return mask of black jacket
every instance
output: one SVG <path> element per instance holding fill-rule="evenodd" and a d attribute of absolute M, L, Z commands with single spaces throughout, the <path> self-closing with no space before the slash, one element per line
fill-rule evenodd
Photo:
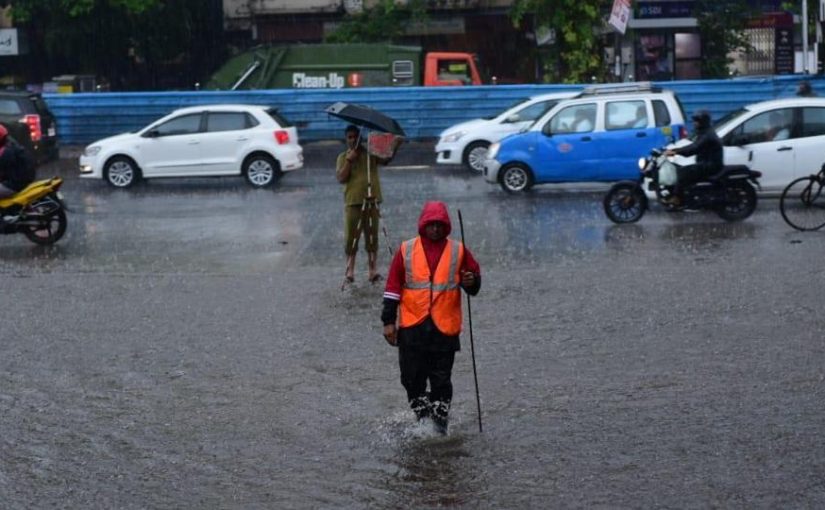
<path fill-rule="evenodd" d="M 14 142 L 8 140 L 0 157 L 0 183 L 15 191 L 20 191 L 35 180 L 35 172 L 23 148 Z"/>
<path fill-rule="evenodd" d="M 701 131 L 697 131 L 697 136 L 691 144 L 680 148 L 674 149 L 675 153 L 685 156 L 696 155 L 696 167 L 706 176 L 717 172 L 723 168 L 723 146 L 714 129 L 708 128 Z"/>

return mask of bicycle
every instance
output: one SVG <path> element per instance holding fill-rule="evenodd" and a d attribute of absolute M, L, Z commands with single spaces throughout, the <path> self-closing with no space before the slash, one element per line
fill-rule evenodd
<path fill-rule="evenodd" d="M 825 163 L 817 174 L 799 178 L 793 181 L 783 190 L 780 200 L 780 212 L 785 222 L 796 230 L 805 231 L 812 231 L 817 230 L 825 226 Z"/>

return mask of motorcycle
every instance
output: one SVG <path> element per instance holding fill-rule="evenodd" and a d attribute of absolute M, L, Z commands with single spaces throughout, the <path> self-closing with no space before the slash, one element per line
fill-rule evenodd
<path fill-rule="evenodd" d="M 751 170 L 746 165 L 727 165 L 719 172 L 684 189 L 681 204 L 674 205 L 668 202 L 673 195 L 678 173 L 678 165 L 669 160 L 665 153 L 665 149 L 654 149 L 648 158 L 639 159 L 640 176 L 637 181 L 621 181 L 613 185 L 603 199 L 604 210 L 609 219 L 615 223 L 630 223 L 638 221 L 649 208 L 647 189 L 652 197 L 670 211 L 693 210 L 711 210 L 727 221 L 741 221 L 750 216 L 756 208 L 757 202 L 756 189 L 761 189 L 758 180 L 762 172 Z"/>
<path fill-rule="evenodd" d="M 66 207 L 59 189 L 62 185 L 63 179 L 59 177 L 54 177 L 50 179 L 35 181 L 15 195 L 0 200 L 0 234 L 9 234 L 22 233 L 31 241 L 39 245 L 50 245 L 62 238 L 66 231 L 67 225 Z"/>

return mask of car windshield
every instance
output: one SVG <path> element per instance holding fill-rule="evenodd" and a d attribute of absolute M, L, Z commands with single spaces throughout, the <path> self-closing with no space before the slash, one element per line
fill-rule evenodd
<path fill-rule="evenodd" d="M 503 113 L 512 109 L 529 101 L 532 98 L 524 98 L 516 101 L 504 109 L 495 114 L 484 117 L 481 118 L 484 120 L 491 120 L 499 116 Z"/>

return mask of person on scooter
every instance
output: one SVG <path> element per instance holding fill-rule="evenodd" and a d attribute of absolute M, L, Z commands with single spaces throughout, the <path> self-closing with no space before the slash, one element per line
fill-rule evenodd
<path fill-rule="evenodd" d="M 679 168 L 677 172 L 677 181 L 672 195 L 662 202 L 675 206 L 681 205 L 683 190 L 695 183 L 707 178 L 723 169 L 723 146 L 715 131 L 711 126 L 711 118 L 709 112 L 701 109 L 692 116 L 695 138 L 692 144 L 683 147 L 669 149 L 664 153 L 668 156 L 678 155 L 687 156 L 696 155 L 696 163 Z"/>
<path fill-rule="evenodd" d="M 9 139 L 7 129 L 0 123 L 0 198 L 6 198 L 14 195 L 30 184 L 34 179 L 34 173 L 28 162 L 24 149 L 15 142 Z"/>

